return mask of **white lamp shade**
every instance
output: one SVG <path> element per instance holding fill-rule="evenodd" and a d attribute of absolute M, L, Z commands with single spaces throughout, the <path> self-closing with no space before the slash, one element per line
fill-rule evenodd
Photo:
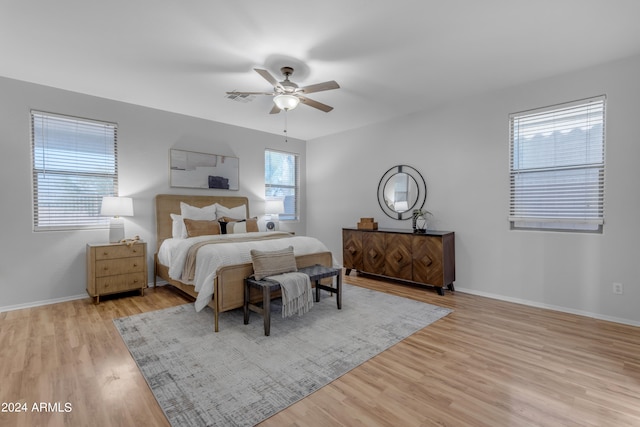
<path fill-rule="evenodd" d="M 133 216 L 133 207 L 132 198 L 126 197 L 103 197 L 101 208 L 101 215 L 114 217 L 110 220 L 109 237 L 109 242 L 114 243 L 121 242 L 124 238 L 124 222 L 121 216 Z"/>
<path fill-rule="evenodd" d="M 272 199 L 267 199 L 265 202 L 265 214 L 270 215 L 280 214 L 285 212 L 284 203 L 283 199 L 277 198 Z"/>
<path fill-rule="evenodd" d="M 101 210 L 101 215 L 106 216 L 118 217 L 119 216 L 133 216 L 133 207 L 132 198 L 128 197 L 103 197 L 102 201 Z"/>
<path fill-rule="evenodd" d="M 300 101 L 298 97 L 288 94 L 281 94 L 274 97 L 274 102 L 279 109 L 287 111 L 296 108 Z"/>

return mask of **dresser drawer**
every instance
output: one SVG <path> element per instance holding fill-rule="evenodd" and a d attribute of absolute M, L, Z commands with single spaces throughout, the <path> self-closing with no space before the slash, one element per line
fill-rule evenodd
<path fill-rule="evenodd" d="M 96 260 L 102 260 L 132 257 L 140 256 L 144 256 L 144 245 L 140 244 L 130 245 L 132 246 L 124 245 L 103 246 L 95 248 L 95 256 Z"/>
<path fill-rule="evenodd" d="M 96 285 L 98 294 L 107 294 L 131 290 L 141 289 L 145 287 L 145 276 L 143 272 L 138 273 L 128 274 L 123 274 L 105 277 L 103 277 L 96 279 Z"/>
<path fill-rule="evenodd" d="M 134 257 L 132 258 L 109 259 L 96 261 L 95 266 L 95 277 L 101 277 L 131 273 L 143 272 L 145 268 L 145 258 L 141 257 Z"/>

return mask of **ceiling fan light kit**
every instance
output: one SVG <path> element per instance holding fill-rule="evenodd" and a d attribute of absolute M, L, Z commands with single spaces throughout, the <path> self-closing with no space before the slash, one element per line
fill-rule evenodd
<path fill-rule="evenodd" d="M 294 95 L 286 94 L 281 94 L 276 96 L 275 96 L 273 100 L 276 106 L 281 110 L 288 111 L 294 109 L 299 105 L 300 99 Z"/>
<path fill-rule="evenodd" d="M 333 107 L 311 99 L 303 95 L 311 93 L 341 88 L 336 81 L 331 81 L 310 85 L 300 88 L 296 83 L 289 81 L 289 76 L 293 74 L 294 68 L 286 66 L 280 69 L 285 78 L 282 82 L 278 82 L 267 70 L 255 68 L 254 70 L 272 85 L 274 90 L 273 92 L 243 92 L 237 91 L 227 92 L 227 95 L 232 95 L 236 97 L 245 97 L 251 95 L 266 95 L 273 96 L 274 106 L 269 114 L 276 114 L 283 110 L 286 112 L 297 107 L 300 102 L 325 112 L 331 111 Z"/>

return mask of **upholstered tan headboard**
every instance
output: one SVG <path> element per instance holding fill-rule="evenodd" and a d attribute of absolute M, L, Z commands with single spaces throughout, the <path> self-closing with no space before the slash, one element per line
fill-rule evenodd
<path fill-rule="evenodd" d="M 227 196 L 178 195 L 172 194 L 160 194 L 155 197 L 156 213 L 157 235 L 157 248 L 159 248 L 164 239 L 172 237 L 172 220 L 170 216 L 171 213 L 180 215 L 180 202 L 184 202 L 190 205 L 198 207 L 202 207 L 217 203 L 229 208 L 237 207 L 242 205 L 246 205 L 246 209 L 247 219 L 249 216 L 249 203 L 247 197 Z"/>

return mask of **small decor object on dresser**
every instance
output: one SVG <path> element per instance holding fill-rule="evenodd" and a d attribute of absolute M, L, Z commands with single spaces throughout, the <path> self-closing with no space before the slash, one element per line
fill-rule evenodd
<path fill-rule="evenodd" d="M 425 233 L 427 228 L 427 215 L 431 214 L 430 212 L 423 209 L 414 209 L 412 217 L 412 228 L 414 233 Z"/>
<path fill-rule="evenodd" d="M 143 297 L 147 283 L 146 243 L 138 240 L 133 240 L 120 244 L 87 244 L 86 258 L 87 262 L 87 292 L 93 298 L 97 305 L 101 295 L 111 294 L 135 290 L 139 290 Z"/>
<path fill-rule="evenodd" d="M 374 221 L 374 218 L 365 217 L 361 218 L 360 217 L 360 222 L 358 222 L 357 227 L 358 229 L 375 230 L 378 228 L 378 223 Z"/>

